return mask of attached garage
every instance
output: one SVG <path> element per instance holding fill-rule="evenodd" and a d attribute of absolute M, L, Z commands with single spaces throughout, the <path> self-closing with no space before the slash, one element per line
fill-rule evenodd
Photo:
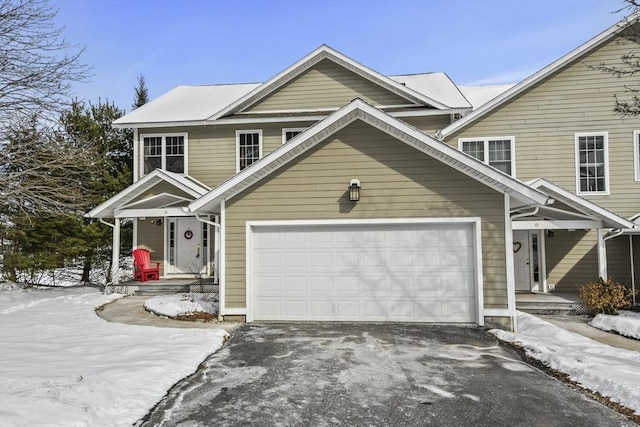
<path fill-rule="evenodd" d="M 481 298 L 480 250 L 478 245 L 480 220 L 476 218 L 418 219 L 360 221 L 356 220 L 312 222 L 255 222 L 248 225 L 247 268 L 248 296 L 251 300 L 250 309 L 252 320 L 300 321 L 375 321 L 480 323 L 478 302 Z"/>

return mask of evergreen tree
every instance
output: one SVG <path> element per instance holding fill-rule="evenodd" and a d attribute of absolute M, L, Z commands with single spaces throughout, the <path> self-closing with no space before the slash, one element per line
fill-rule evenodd
<path fill-rule="evenodd" d="M 134 99 L 134 103 L 132 106 L 133 109 L 136 109 L 149 102 L 148 93 L 148 89 L 146 85 L 146 80 L 143 74 L 140 74 L 137 78 L 137 84 L 134 89 L 135 93 Z"/>
<path fill-rule="evenodd" d="M 96 172 L 88 183 L 87 201 L 92 208 L 126 188 L 132 181 L 133 152 L 132 147 L 132 130 L 112 128 L 111 122 L 124 115 L 124 111 L 112 104 L 99 101 L 97 105 L 87 105 L 76 101 L 72 105 L 71 109 L 62 116 L 62 122 L 66 137 L 73 143 L 78 145 L 90 144 L 95 147 L 95 155 L 93 167 Z M 112 239 L 111 229 L 104 227 L 95 221 L 81 226 L 82 238 L 86 244 L 83 256 L 83 269 L 82 282 L 88 282 L 92 265 L 96 259 L 102 260 L 110 256 L 110 246 Z M 131 247 L 132 229 L 125 226 L 122 230 L 121 242 L 122 252 Z"/>

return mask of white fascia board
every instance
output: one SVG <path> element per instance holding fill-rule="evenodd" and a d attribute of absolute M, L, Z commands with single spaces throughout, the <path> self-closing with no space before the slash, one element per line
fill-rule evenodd
<path fill-rule="evenodd" d="M 512 195 L 527 199 L 531 202 L 544 205 L 550 200 L 547 195 L 457 150 L 445 143 L 437 140 L 403 122 L 396 119 L 357 98 L 337 112 L 311 127 L 297 138 L 278 148 L 260 160 L 231 178 L 206 195 L 188 205 L 193 212 L 213 203 L 214 207 L 223 199 L 228 199 L 282 166 L 298 155 L 312 147 L 327 137 L 327 131 L 333 126 L 339 124 L 338 129 L 332 129 L 330 135 L 354 121 L 360 119 L 390 135 L 462 172 L 471 177 L 501 192 L 507 192 Z M 399 132 L 390 132 L 389 127 Z M 411 138 L 403 138 L 403 134 Z"/>
<path fill-rule="evenodd" d="M 159 179 L 159 170 L 154 170 L 152 173 L 148 174 L 125 189 L 110 198 L 94 208 L 87 213 L 86 216 L 92 218 L 100 218 L 109 217 L 112 215 L 102 215 L 104 211 L 114 208 L 114 205 L 118 202 L 124 200 L 138 189 L 142 188 L 150 183 L 150 181 Z"/>
<path fill-rule="evenodd" d="M 175 200 L 171 204 L 187 201 L 191 200 L 180 196 L 173 195 L 169 193 L 163 192 L 163 193 L 149 197 L 149 198 L 137 201 L 129 204 L 123 205 L 123 208 L 133 208 L 141 204 L 160 199 L 165 198 L 169 198 Z M 167 205 L 167 207 L 169 206 L 171 205 Z"/>
<path fill-rule="evenodd" d="M 129 218 L 152 217 L 163 217 L 167 216 L 176 217 L 193 217 L 194 213 L 184 210 L 187 208 L 177 207 L 168 207 L 164 208 L 138 209 L 130 209 L 114 210 L 114 218 Z"/>
<path fill-rule="evenodd" d="M 200 188 L 193 182 L 181 175 L 159 169 L 156 169 L 109 199 L 99 205 L 88 212 L 86 216 L 92 218 L 103 218 L 112 216 L 113 212 L 120 203 L 125 203 L 132 198 L 136 197 L 140 194 L 139 190 L 144 191 L 162 181 L 165 181 L 195 198 L 200 197 L 208 191 L 208 187 Z"/>
<path fill-rule="evenodd" d="M 450 135 L 461 128 L 478 119 L 487 113 L 498 107 L 539 82 L 554 73 L 567 64 L 603 43 L 623 30 L 637 22 L 640 16 L 640 11 L 636 13 L 624 18 L 614 25 L 580 46 L 538 71 L 471 113 L 452 124 L 441 131 L 440 135 L 444 138 Z"/>
<path fill-rule="evenodd" d="M 450 107 L 417 92 L 351 59 L 326 45 L 321 46 L 276 75 L 237 100 L 208 118 L 208 120 L 215 120 L 226 115 L 240 111 L 272 93 L 277 89 L 324 59 L 328 59 L 379 85 L 417 104 L 423 103 L 428 104 L 440 109 L 450 109 Z"/>
<path fill-rule="evenodd" d="M 586 230 L 591 229 L 602 229 L 603 225 L 602 221 L 596 220 L 524 220 L 522 221 L 518 220 L 516 221 L 512 221 L 512 230 L 555 230 L 578 229 L 582 229 Z"/>
<path fill-rule="evenodd" d="M 551 192 L 553 197 L 559 201 L 585 214 L 598 217 L 604 221 L 613 224 L 613 228 L 634 228 L 634 223 L 624 218 L 609 211 L 590 201 L 572 193 L 544 178 L 538 178 L 527 183 L 530 187 L 544 191 Z"/>

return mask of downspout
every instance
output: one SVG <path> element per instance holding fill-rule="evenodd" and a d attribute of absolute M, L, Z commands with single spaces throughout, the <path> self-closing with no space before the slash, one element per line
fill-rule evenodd
<path fill-rule="evenodd" d="M 195 213 L 195 218 L 199 221 L 205 223 L 209 225 L 213 225 L 216 229 L 215 237 L 214 241 L 215 247 L 215 252 L 219 251 L 220 226 L 220 224 L 205 218 L 201 217 L 199 213 Z M 214 279 L 217 283 L 218 279 L 218 270 L 219 256 L 215 254 L 214 271 Z"/>

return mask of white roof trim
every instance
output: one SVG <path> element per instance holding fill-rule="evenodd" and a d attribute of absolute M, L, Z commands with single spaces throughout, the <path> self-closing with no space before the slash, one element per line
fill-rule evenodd
<path fill-rule="evenodd" d="M 606 227 L 617 228 L 621 228 L 625 229 L 634 227 L 634 223 L 590 201 L 563 188 L 544 178 L 539 178 L 526 183 L 531 187 L 550 194 L 553 198 L 578 211 L 601 220 Z"/>
<path fill-rule="evenodd" d="M 183 175 L 178 174 L 158 169 L 156 169 L 128 187 L 94 208 L 88 212 L 85 216 L 92 218 L 104 218 L 113 217 L 114 211 L 118 209 L 133 199 L 162 181 L 165 181 L 195 198 L 197 198 L 207 193 L 210 189 L 202 184 L 199 184 L 194 180 Z"/>
<path fill-rule="evenodd" d="M 146 209 L 140 207 L 141 205 L 152 204 L 156 205 L 161 204 L 153 207 L 169 207 L 185 201 L 189 202 L 192 200 L 187 198 L 175 195 L 169 193 L 163 192 L 163 193 L 146 198 L 135 202 L 122 205 L 119 209 Z"/>
<path fill-rule="evenodd" d="M 427 104 L 439 109 L 450 109 L 450 107 L 405 86 L 353 60 L 328 46 L 323 44 L 318 48 L 264 83 L 208 118 L 208 120 L 215 120 L 228 114 L 240 112 L 267 96 L 319 62 L 324 59 L 328 59 L 389 90 L 400 96 L 417 104 Z"/>
<path fill-rule="evenodd" d="M 445 128 L 440 133 L 440 137 L 445 138 L 461 128 L 469 124 L 523 92 L 560 69 L 570 62 L 597 47 L 619 33 L 627 27 L 636 23 L 640 17 L 639 11 L 624 18 L 614 25 L 572 51 L 522 81 L 471 113 Z"/>
<path fill-rule="evenodd" d="M 530 203 L 544 205 L 550 201 L 547 195 L 484 163 L 455 149 L 447 144 L 437 140 L 357 98 L 335 113 L 315 125 L 223 183 L 207 194 L 191 203 L 189 209 L 195 212 L 209 206 L 209 210 L 214 210 L 222 200 L 229 199 L 279 168 L 336 132 L 356 120 L 360 119 L 373 126 L 415 148 L 435 158 L 465 174 L 503 193 L 508 193 L 512 196 Z"/>

